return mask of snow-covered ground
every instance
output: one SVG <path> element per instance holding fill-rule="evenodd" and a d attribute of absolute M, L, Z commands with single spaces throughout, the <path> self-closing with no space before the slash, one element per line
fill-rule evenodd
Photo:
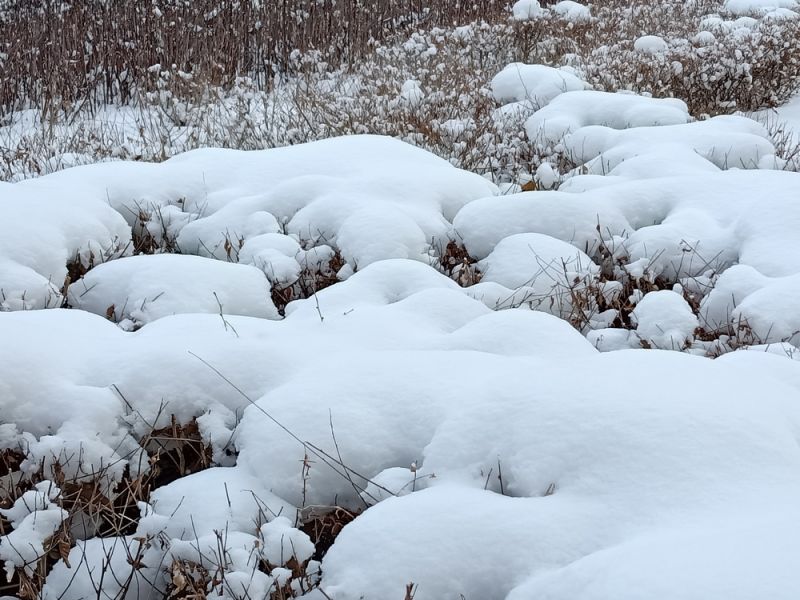
<path fill-rule="evenodd" d="M 79 600 L 88 596 L 136 599 L 211 594 L 238 600 L 260 598 L 469 600 L 547 598 L 794 599 L 800 586 L 800 247 L 800 177 L 764 120 L 782 118 L 789 138 L 800 133 L 800 104 L 795 100 L 771 113 L 697 118 L 682 100 L 597 90 L 574 69 L 512 63 L 490 82 L 496 114 L 546 156 L 526 186 L 496 182 L 394 138 L 371 135 L 341 137 L 270 150 L 198 149 L 159 163 L 123 161 L 83 165 L 0 187 L 0 502 L 0 558 L 11 586 L 34 580 L 44 600 Z M 157 481 L 193 426 L 203 457 L 148 493 L 131 491 L 137 483 Z M 513 6 L 514 19 L 534 19 L 551 10 L 575 27 L 594 18 L 590 8 L 566 1 L 549 8 L 524 0 Z M 793 18 L 798 3 L 728 0 L 724 8 L 739 19 Z M 328 550 L 308 525 L 338 511 L 350 515 Z M 635 42 L 640 53 L 663 53 L 659 40 L 644 35 Z M 421 102 L 419 86 L 407 84 L 403 101 Z M 124 517 L 109 529 L 109 506 Z"/>

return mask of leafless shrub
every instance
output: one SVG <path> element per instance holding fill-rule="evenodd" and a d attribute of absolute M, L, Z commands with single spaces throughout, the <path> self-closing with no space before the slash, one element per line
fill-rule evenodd
<path fill-rule="evenodd" d="M 150 7 L 134 3 L 105 3 L 102 11 L 87 8 L 100 0 L 72 6 L 57 17 L 74 26 L 65 36 L 91 36 L 90 52 L 70 38 L 63 46 L 34 44 L 37 37 L 58 35 L 42 27 L 56 4 L 40 1 L 32 8 L 14 8 L 36 14 L 24 26 L 6 24 L 14 51 L 6 52 L 9 77 L 0 84 L 0 107 L 38 109 L 38 118 L 8 114 L 0 128 L 0 178 L 10 180 L 34 176 L 73 164 L 118 158 L 157 161 L 185 150 L 208 145 L 246 149 L 273 147 L 347 134 L 372 133 L 394 136 L 432 151 L 461 167 L 491 176 L 495 181 L 524 183 L 544 159 L 564 173 L 570 167 L 526 141 L 520 121 L 498 119 L 487 84 L 508 62 L 519 61 L 571 67 L 598 90 L 622 90 L 684 99 L 696 117 L 766 108 L 782 103 L 800 86 L 800 21 L 764 20 L 746 33 L 719 29 L 712 44 L 693 40 L 706 16 L 721 13 L 720 1 L 641 3 L 605 0 L 592 3 L 593 21 L 573 24 L 554 15 L 528 22 L 513 22 L 495 0 L 466 3 L 387 2 L 383 0 L 349 0 L 343 3 L 284 0 L 254 8 L 250 2 L 223 3 L 217 12 L 214 0 L 193 3 L 162 0 Z M 633 50 L 634 41 L 645 33 L 670 39 L 668 52 L 651 55 Z M 406 81 L 416 81 L 423 95 L 410 103 L 400 91 Z M 107 111 L 104 104 L 128 105 L 123 112 Z M 92 68 L 64 69 L 62 65 L 87 63 Z M 119 40 L 130 40 L 130 47 L 118 48 Z M 46 84 L 34 83 L 52 71 Z M 287 24 L 285 15 L 294 15 L 295 23 Z M 357 8 L 359 17 L 347 18 Z"/>
<path fill-rule="evenodd" d="M 118 480 L 114 480 L 111 474 L 115 464 L 104 465 L 90 476 L 76 478 L 69 474 L 74 470 L 72 461 L 80 460 L 79 456 L 61 454 L 52 461 L 42 461 L 37 470 L 26 469 L 23 473 L 21 466 L 26 457 L 25 448 L 11 448 L 0 451 L 0 508 L 9 508 L 25 492 L 34 488 L 37 483 L 49 480 L 61 490 L 56 503 L 69 515 L 62 525 L 46 542 L 44 551 L 32 569 L 16 568 L 11 579 L 0 586 L 0 593 L 30 600 L 37 599 L 52 567 L 60 560 L 69 562 L 69 554 L 78 541 L 96 537 L 113 540 L 135 533 L 140 515 L 139 503 L 149 501 L 151 491 L 186 475 L 212 466 L 211 451 L 208 445 L 202 440 L 196 420 L 181 424 L 172 417 L 170 426 L 151 431 L 139 441 L 149 460 L 146 465 L 136 465 L 137 476 L 132 475 L 133 469 L 126 467 Z M 0 517 L 0 536 L 7 535 L 13 530 L 9 522 Z M 131 550 L 134 554 L 143 552 L 145 547 L 141 544 Z"/>
<path fill-rule="evenodd" d="M 125 103 L 133 99 L 136 89 L 146 85 L 149 75 L 161 65 L 179 80 L 202 80 L 212 85 L 230 86 L 241 73 L 254 73 L 263 87 L 290 71 L 292 53 L 322 48 L 333 61 L 353 63 L 376 42 L 419 25 L 448 25 L 491 16 L 504 10 L 504 4 L 496 0 L 451 3 L 375 0 L 276 0 L 271 2 L 199 0 L 157 0 L 145 3 L 86 1 L 35 0 L 11 2 L 0 14 L 0 63 L 6 76 L 0 82 L 0 108 L 21 108 L 31 104 L 42 107 L 44 114 L 84 103 Z"/>

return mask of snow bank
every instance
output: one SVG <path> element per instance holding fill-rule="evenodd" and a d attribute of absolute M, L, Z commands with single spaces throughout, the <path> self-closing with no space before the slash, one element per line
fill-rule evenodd
<path fill-rule="evenodd" d="M 520 21 L 527 21 L 543 15 L 544 12 L 540 4 L 537 0 L 517 0 L 512 8 L 512 14 L 514 19 Z"/>
<path fill-rule="evenodd" d="M 566 153 L 591 173 L 605 174 L 628 158 L 648 153 L 653 148 L 668 146 L 673 152 L 678 150 L 677 161 L 684 155 L 698 154 L 722 169 L 742 169 L 771 168 L 776 164 L 775 149 L 765 129 L 754 120 L 735 116 L 720 116 L 704 121 L 674 125 L 635 128 L 620 130 L 599 126 L 587 126 L 567 135 L 564 139 Z"/>
<path fill-rule="evenodd" d="M 0 199 L 5 217 L 0 230 L 0 308 L 12 310 L 61 306 L 68 262 L 90 267 L 130 254 L 144 244 L 237 263 L 248 240 L 275 233 L 288 234 L 306 250 L 320 246 L 324 255 L 340 241 L 345 260 L 353 270 L 385 258 L 411 258 L 424 261 L 431 239 L 447 239 L 449 220 L 469 200 L 496 193 L 496 187 L 482 177 L 453 168 L 447 161 L 399 141 L 377 136 L 354 136 L 285 148 L 248 152 L 218 149 L 196 150 L 157 164 L 122 162 L 82 166 L 1 188 Z M 273 280 L 283 284 L 315 257 L 296 253 L 273 270 L 264 269 Z M 263 269 L 265 256 L 250 245 L 243 258 Z"/>
<path fill-rule="evenodd" d="M 590 7 L 571 0 L 561 0 L 554 5 L 552 9 L 559 17 L 571 23 L 583 23 L 591 20 L 591 11 Z"/>
<path fill-rule="evenodd" d="M 710 330 L 723 331 L 737 331 L 748 343 L 778 343 L 785 342 L 795 345 L 800 344 L 800 315 L 794 307 L 794 300 L 800 290 L 800 273 L 781 277 L 767 277 L 747 265 L 737 265 L 726 271 L 719 277 L 714 288 L 705 299 L 701 307 L 701 316 Z"/>
<path fill-rule="evenodd" d="M 262 272 L 251 266 L 228 263 L 195 256 L 163 254 L 133 256 L 99 265 L 69 289 L 69 302 L 74 307 L 107 317 L 118 322 L 127 321 L 131 327 L 137 327 L 167 315 L 186 313 L 209 313 L 251 316 L 265 318 L 279 318 L 271 299 L 269 283 Z"/>
<path fill-rule="evenodd" d="M 592 256 L 602 244 L 613 250 L 615 256 L 625 257 L 632 270 L 634 264 L 656 276 L 664 274 L 672 278 L 696 276 L 710 268 L 722 271 L 734 262 L 750 265 L 769 277 L 796 273 L 800 258 L 795 246 L 793 229 L 800 216 L 790 200 L 800 187 L 800 179 L 793 173 L 770 171 L 732 171 L 679 177 L 620 182 L 615 185 L 595 188 L 580 194 L 560 191 L 517 194 L 479 200 L 469 204 L 453 219 L 456 234 L 473 257 L 486 258 L 500 241 L 513 234 L 532 232 L 544 234 L 570 243 Z"/>
<path fill-rule="evenodd" d="M 539 110 L 524 124 L 528 137 L 538 143 L 549 144 L 558 142 L 567 134 L 586 126 L 599 125 L 621 130 L 634 127 L 686 124 L 690 119 L 686 105 L 683 101 L 675 99 L 655 99 L 632 94 L 614 93 L 587 90 L 561 94 Z"/>
<path fill-rule="evenodd" d="M 0 239 L 3 310 L 59 305 L 68 262 L 83 279 L 64 283 L 71 309 L 0 313 L 0 369 L 0 448 L 25 451 L 20 472 L 80 483 L 103 477 L 102 493 L 112 496 L 118 482 L 152 468 L 148 432 L 193 422 L 215 467 L 164 485 L 142 504 L 132 536 L 83 540 L 54 566 L 41 596 L 69 600 L 91 594 L 98 568 L 115 571 L 105 591 L 118 594 L 119 581 L 134 578 L 132 594 L 145 594 L 147 580 L 161 590 L 176 575 L 156 566 L 194 560 L 221 574 L 208 592 L 225 598 L 264 597 L 290 582 L 294 564 L 304 561 L 328 598 L 398 598 L 413 580 L 417 598 L 639 597 L 712 598 L 791 597 L 800 582 L 789 557 L 797 555 L 799 510 L 800 363 L 792 357 L 800 344 L 794 299 L 800 292 L 800 177 L 776 170 L 775 151 L 762 125 L 739 116 L 692 122 L 681 102 L 589 91 L 570 73 L 533 65 L 512 65 L 492 82 L 498 101 L 547 103 L 529 122 L 528 133 L 569 151 L 580 168 L 570 173 L 541 170 L 559 190 L 499 195 L 496 186 L 415 148 L 379 137 L 356 137 L 264 152 L 197 151 L 157 165 L 101 164 L 0 188 L 10 216 Z M 14 529 L 0 538 L 0 557 L 10 572 L 31 568 L 64 518 L 59 498 L 38 488 L 2 513 Z M 344 528 L 319 568 L 309 536 L 297 528 L 298 514 L 333 504 L 367 510 Z M 310 274 L 340 281 L 302 300 L 287 301 L 280 321 L 270 295 Z M 658 348 L 708 355 L 750 346 L 718 361 Z M 30 226 L 33 210 L 44 210 L 41 230 Z M 456 283 L 460 269 L 474 276 L 466 288 Z M 131 551 L 147 566 L 131 574 Z M 752 576 L 754 561 L 770 579 Z M 154 253 L 128 257 L 144 244 Z"/>
<path fill-rule="evenodd" d="M 794 441 L 797 424 L 796 408 L 771 393 L 764 398 L 760 385 L 747 377 L 761 370 L 752 362 L 741 370 L 678 354 L 642 351 L 586 358 L 549 374 L 514 383 L 513 371 L 525 365 L 492 367 L 504 382 L 501 393 L 494 386 L 491 405 L 476 400 L 489 390 L 460 391 L 459 409 L 451 412 L 424 450 L 422 465 L 438 476 L 430 489 L 384 501 L 346 528 L 323 562 L 323 588 L 332 598 L 386 597 L 414 580 L 419 598 L 459 598 L 459 594 L 484 598 L 527 597 L 532 589 L 553 598 L 574 598 L 577 590 L 594 598 L 607 595 L 604 573 L 634 574 L 639 564 L 649 565 L 641 585 L 654 591 L 669 588 L 676 598 L 697 598 L 724 590 L 735 598 L 751 598 L 764 584 L 746 568 L 751 552 L 739 553 L 732 569 L 730 546 L 754 547 L 769 554 L 770 571 L 781 583 L 771 589 L 788 599 L 798 576 L 782 552 L 797 552 L 797 541 L 782 532 L 783 523 L 797 519 L 795 500 L 800 489 L 793 470 L 800 459 Z M 692 568 L 685 586 L 674 587 L 674 579 L 660 575 L 656 565 L 664 561 L 684 564 L 685 543 L 701 539 L 703 551 L 692 555 L 707 568 Z M 689 385 L 679 394 L 650 385 L 678 372 Z M 615 596 L 639 598 L 640 588 L 614 587 Z M 755 508 L 766 501 L 773 507 L 769 516 Z M 563 395 L 560 381 L 570 381 L 570 394 Z M 500 493 L 497 469 L 502 468 L 504 496 Z M 782 542 L 771 544 L 764 528 Z M 405 551 L 408 547 L 427 548 L 425 553 Z M 492 552 L 476 553 L 475 547 L 490 547 Z M 784 394 L 798 388 L 779 387 Z M 576 381 L 576 370 L 586 377 Z M 643 398 L 642 387 L 651 391 Z"/>
<path fill-rule="evenodd" d="M 559 95 L 567 92 L 585 89 L 585 84 L 573 74 L 568 71 L 542 65 L 531 65 L 520 63 L 511 63 L 493 78 L 490 84 L 494 98 L 498 103 L 507 104 L 514 102 L 527 102 L 535 108 L 545 106 Z"/>
<path fill-rule="evenodd" d="M 165 543 L 147 548 L 145 565 L 169 564 L 172 559 L 220 561 L 218 531 L 225 531 L 225 597 L 236 597 L 236 589 L 265 590 L 281 577 L 280 567 L 290 555 L 305 559 L 313 549 L 293 524 L 298 504 L 377 504 L 345 528 L 324 560 L 322 587 L 332 598 L 390 597 L 414 581 L 419 598 L 524 596 L 530 590 L 545 590 L 554 598 L 574 598 L 576 580 L 590 594 L 606 593 L 600 572 L 622 577 L 641 563 L 649 574 L 642 586 L 659 591 L 667 582 L 652 565 L 682 560 L 686 540 L 700 540 L 705 569 L 691 570 L 686 590 L 739 590 L 739 597 L 752 596 L 756 584 L 746 568 L 731 569 L 723 582 L 714 575 L 727 564 L 725 548 L 745 546 L 776 553 L 793 551 L 794 535 L 777 545 L 766 544 L 766 536 L 784 536 L 786 522 L 797 521 L 800 413 L 791 400 L 800 389 L 800 365 L 774 355 L 744 352 L 731 364 L 661 350 L 598 354 L 578 332 L 556 317 L 526 310 L 491 311 L 442 275 L 415 260 L 377 262 L 311 299 L 295 302 L 284 322 L 229 316 L 240 337 L 226 331 L 216 315 L 168 315 L 128 335 L 101 318 L 75 310 L 6 314 L 0 324 L 13 327 L 18 344 L 2 356 L 4 384 L 19 382 L 15 369 L 37 355 L 40 371 L 31 381 L 52 381 L 52 393 L 37 397 L 35 413 L 47 415 L 58 432 L 58 408 L 70 386 L 81 386 L 81 397 L 70 399 L 74 431 L 87 435 L 86 415 L 103 411 L 107 441 L 137 434 L 135 414 L 147 415 L 166 399 L 168 413 L 199 414 L 216 441 L 224 428 L 239 450 L 238 466 L 212 469 L 186 477 L 156 491 L 142 512 L 136 537 L 158 534 Z M 47 598 L 90 589 L 89 567 L 109 560 L 112 539 L 82 541 L 69 567 L 59 562 L 48 581 Z M 0 406 L 2 413 L 29 431 L 23 416 L 40 384 L 29 385 Z M 552 248 L 553 256 L 580 256 L 576 248 L 530 234 L 510 246 Z M 253 406 L 187 351 L 202 357 L 249 394 Z M 794 582 L 794 566 L 775 558 L 770 567 L 778 580 Z M 684 302 L 674 291 L 647 295 L 640 305 L 640 328 L 645 328 L 647 298 Z M 325 463 L 324 456 L 341 456 L 357 488 Z M 113 383 L 125 397 L 103 407 L 100 391 Z M 275 569 L 252 576 L 255 557 L 264 557 Z M 75 331 L 85 331 L 80 353 L 68 352 Z M 313 461 L 307 479 L 299 466 L 307 454 Z M 136 547 L 136 540 L 117 538 L 115 548 Z M 680 372 L 681 390 L 657 383 L 675 379 Z M 490 553 L 474 553 L 475 544 L 492 547 Z M 126 563 L 121 557 L 114 571 L 125 574 Z M 141 574 L 165 582 L 158 570 Z M 769 504 L 770 518 L 755 508 Z"/>
<path fill-rule="evenodd" d="M 32 193 L 26 186 L 3 184 L 0 188 L 0 210 L 4 216 L 0 224 L 0 310 L 20 310 L 59 307 L 63 300 L 61 291 L 68 273 L 67 263 L 75 263 L 86 267 L 130 253 L 131 232 L 124 219 L 107 204 L 103 198 L 85 196 L 70 186 L 42 185 L 39 193 Z"/>
<path fill-rule="evenodd" d="M 793 9 L 800 8 L 800 4 L 795 0 L 725 0 L 723 7 L 724 10 L 735 15 L 754 15 L 759 16 L 781 9 Z"/>

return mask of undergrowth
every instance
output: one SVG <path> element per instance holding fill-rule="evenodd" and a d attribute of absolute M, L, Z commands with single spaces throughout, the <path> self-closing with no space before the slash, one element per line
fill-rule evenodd
<path fill-rule="evenodd" d="M 6 73 L 0 93 L 0 179 L 19 180 L 77 164 L 116 159 L 158 161 L 193 148 L 210 146 L 256 149 L 301 143 L 340 135 L 369 133 L 390 135 L 432 151 L 460 167 L 490 176 L 496 181 L 525 182 L 543 160 L 557 161 L 531 145 L 522 132 L 523 114 L 501 119 L 487 84 L 505 65 L 516 61 L 570 67 L 596 90 L 621 90 L 685 100 L 695 118 L 759 110 L 783 104 L 800 86 L 800 20 L 763 19 L 745 28 L 725 25 L 735 17 L 724 13 L 718 0 L 648 3 L 601 0 L 592 4 L 592 22 L 570 23 L 554 14 L 528 22 L 515 22 L 495 0 L 468 3 L 382 2 L 378 0 L 357 0 L 336 4 L 286 0 L 276 3 L 233 2 L 213 11 L 214 0 L 200 2 L 106 3 L 96 14 L 78 2 L 58 14 L 68 27 L 64 39 L 38 50 L 41 35 L 57 36 L 55 29 L 42 30 L 55 5 L 44 1 L 38 9 L 13 7 L 7 11 L 33 12 L 30 21 L 0 25 L 0 58 Z M 646 33 L 670 40 L 667 52 L 652 54 L 634 51 L 633 42 Z M 347 21 L 353 9 L 366 17 Z M 83 36 L 87 50 L 79 50 L 77 38 Z M 296 13 L 293 25 L 280 20 Z"/>

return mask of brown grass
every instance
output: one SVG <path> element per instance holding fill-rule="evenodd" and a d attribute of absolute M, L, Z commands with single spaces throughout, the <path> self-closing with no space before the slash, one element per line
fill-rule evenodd
<path fill-rule="evenodd" d="M 199 79 L 211 85 L 230 86 L 240 74 L 253 74 L 264 87 L 275 77 L 285 75 L 290 69 L 292 53 L 324 49 L 329 61 L 354 62 L 376 43 L 424 23 L 428 26 L 450 25 L 501 14 L 505 3 L 495 0 L 476 0 L 468 2 L 426 2 L 422 0 L 245 0 L 155 0 L 151 2 L 107 2 L 100 0 L 13 0 L 0 15 L 0 58 L 4 75 L 0 80 L 0 112 L 29 105 L 64 108 L 80 103 L 126 103 L 134 98 L 136 89 L 153 80 L 153 72 L 168 70 L 185 79 Z"/>

